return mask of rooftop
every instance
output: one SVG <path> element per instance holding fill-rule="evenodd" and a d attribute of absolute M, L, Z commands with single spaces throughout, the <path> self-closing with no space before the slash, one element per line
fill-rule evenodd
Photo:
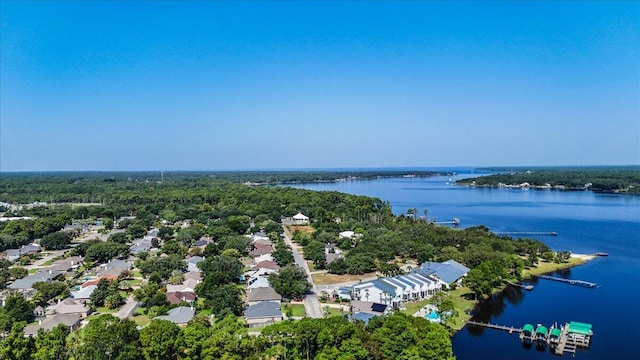
<path fill-rule="evenodd" d="M 470 269 L 454 260 L 449 260 L 442 263 L 434 262 L 425 262 L 414 272 L 427 276 L 432 275 L 437 277 L 447 284 L 452 283 L 464 276 Z"/>
<path fill-rule="evenodd" d="M 184 306 L 182 307 L 177 307 L 170 310 L 167 315 L 159 316 L 153 319 L 158 319 L 170 321 L 176 324 L 185 324 L 194 317 L 195 311 L 193 308 Z"/>
<path fill-rule="evenodd" d="M 279 301 L 283 299 L 273 288 L 269 287 L 258 287 L 250 290 L 248 294 L 248 302 L 266 301 L 270 301 L 275 300 Z"/>
<path fill-rule="evenodd" d="M 255 305 L 250 306 L 245 309 L 245 317 L 248 319 L 254 319 L 276 317 L 282 317 L 282 313 L 279 304 L 275 302 L 265 301 L 259 303 Z"/>

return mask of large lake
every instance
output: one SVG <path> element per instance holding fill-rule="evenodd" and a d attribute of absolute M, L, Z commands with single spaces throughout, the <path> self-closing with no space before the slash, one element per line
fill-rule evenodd
<path fill-rule="evenodd" d="M 544 280 L 534 281 L 535 289 L 530 291 L 509 288 L 492 301 L 482 304 L 476 319 L 520 328 L 525 323 L 549 325 L 575 321 L 593 323 L 594 335 L 590 349 L 576 352 L 576 359 L 636 359 L 640 350 L 640 196 L 616 195 L 601 195 L 588 192 L 565 192 L 550 190 L 492 189 L 454 186 L 450 182 L 472 175 L 463 173 L 454 177 L 408 178 L 393 178 L 365 181 L 352 181 L 296 185 L 295 187 L 317 190 L 328 190 L 377 197 L 390 202 L 396 214 L 406 213 L 408 208 L 417 208 L 420 216 L 428 208 L 428 217 L 441 221 L 460 218 L 462 228 L 482 224 L 497 232 L 520 231 L 556 231 L 558 236 L 539 238 L 555 250 L 568 250 L 574 253 L 606 252 L 610 254 L 556 275 L 599 283 L 599 288 L 590 289 Z M 458 359 L 547 359 L 555 357 L 550 351 L 523 347 L 517 336 L 495 330 L 464 328 L 453 339 L 453 350 Z"/>

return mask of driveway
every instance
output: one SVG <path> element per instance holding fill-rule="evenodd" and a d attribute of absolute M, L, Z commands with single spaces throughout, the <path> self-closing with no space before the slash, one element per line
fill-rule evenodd
<path fill-rule="evenodd" d="M 126 299 L 126 303 L 120 308 L 118 312 L 114 313 L 114 316 L 119 317 L 117 318 L 123 319 L 131 317 L 139 305 L 138 301 L 134 300 L 132 296 L 130 296 Z"/>

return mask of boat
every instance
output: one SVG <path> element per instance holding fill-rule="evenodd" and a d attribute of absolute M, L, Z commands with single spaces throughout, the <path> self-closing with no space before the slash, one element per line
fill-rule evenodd
<path fill-rule="evenodd" d="M 609 254 L 605 252 L 597 252 L 596 251 L 595 256 L 599 256 L 604 257 L 608 256 Z"/>

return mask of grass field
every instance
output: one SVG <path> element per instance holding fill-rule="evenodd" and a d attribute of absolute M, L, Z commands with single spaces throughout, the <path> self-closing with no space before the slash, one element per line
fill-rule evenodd
<path fill-rule="evenodd" d="M 375 278 L 376 274 L 374 273 L 369 273 L 361 275 L 340 275 L 325 273 L 320 274 L 313 274 L 312 276 L 313 280 L 316 285 L 327 285 L 336 284 L 353 281 Z"/>
<path fill-rule="evenodd" d="M 139 315 L 136 315 L 130 318 L 133 320 L 137 326 L 144 326 L 150 323 L 150 320 L 148 316 L 143 314 Z"/>
<path fill-rule="evenodd" d="M 537 267 L 528 268 L 523 271 L 523 278 L 527 278 L 533 275 L 539 275 L 547 273 L 580 265 L 585 263 L 591 259 L 590 257 L 571 257 L 568 262 L 564 263 L 558 263 L 543 261 L 542 260 L 539 262 Z"/>
<path fill-rule="evenodd" d="M 345 314 L 341 309 L 337 308 L 330 307 L 326 306 L 323 306 L 323 313 L 326 315 L 328 313 L 327 317 L 328 316 L 341 316 Z"/>
<path fill-rule="evenodd" d="M 291 317 L 302 317 L 306 316 L 306 312 L 303 304 L 282 304 L 281 307 L 283 314 L 286 314 L 286 308 L 289 307 L 292 311 Z"/>

